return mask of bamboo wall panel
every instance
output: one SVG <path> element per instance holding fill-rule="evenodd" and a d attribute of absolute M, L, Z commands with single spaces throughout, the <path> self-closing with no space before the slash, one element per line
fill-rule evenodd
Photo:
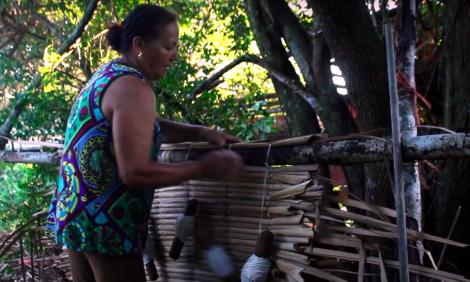
<path fill-rule="evenodd" d="M 211 244 L 218 244 L 224 247 L 230 255 L 236 270 L 232 278 L 235 282 L 240 274 L 240 270 L 247 258 L 253 254 L 259 233 L 264 230 L 271 230 L 274 234 L 278 250 L 274 256 L 302 264 L 308 264 L 309 255 L 299 253 L 294 249 L 294 244 L 307 244 L 314 235 L 313 228 L 302 225 L 303 215 L 289 210 L 290 206 L 304 202 L 292 199 L 294 196 L 311 190 L 319 191 L 323 187 L 312 180 L 309 174 L 316 173 L 317 166 L 299 166 L 299 168 L 283 167 L 268 169 L 264 167 L 247 167 L 243 174 L 235 181 L 214 181 L 207 179 L 191 180 L 180 185 L 156 190 L 151 215 L 150 233 L 157 246 L 160 259 L 157 263 L 160 277 L 159 281 L 174 281 L 178 280 L 195 281 L 225 281 L 210 272 L 204 259 L 204 248 Z M 168 257 L 168 252 L 174 237 L 175 223 L 177 218 L 183 211 L 188 199 L 197 199 L 199 204 L 196 216 L 196 232 L 185 244 L 180 258 L 175 261 Z M 280 194 L 275 200 L 270 197 Z"/>
<path fill-rule="evenodd" d="M 216 181 L 208 179 L 191 180 L 176 186 L 156 190 L 151 213 L 150 234 L 157 247 L 157 261 L 160 281 L 239 281 L 241 269 L 247 258 L 253 254 L 260 231 L 269 230 L 275 235 L 275 250 L 272 260 L 275 264 L 270 281 L 310 281 L 314 277 L 334 281 L 363 281 L 364 277 L 375 276 L 385 281 L 386 269 L 397 269 L 398 262 L 390 258 L 391 252 L 383 246 L 397 243 L 396 212 L 392 209 L 372 205 L 343 195 L 339 197 L 333 193 L 326 193 L 317 173 L 318 165 L 302 166 L 246 167 L 243 174 L 235 181 Z M 184 210 L 186 201 L 190 199 L 197 199 L 199 204 L 196 216 L 196 231 L 185 243 L 180 258 L 174 262 L 168 255 L 175 233 L 175 222 Z M 235 269 L 234 274 L 228 280 L 218 277 L 211 272 L 205 260 L 204 252 L 210 244 L 216 244 L 224 247 L 231 258 Z M 443 281 L 470 281 L 459 275 L 417 265 L 410 265 L 410 272 L 426 277 L 439 279 Z M 412 241 L 419 240 L 427 240 L 464 248 L 465 244 L 408 229 L 408 239 Z M 365 273 L 366 265 L 374 265 L 379 266 L 377 273 Z M 348 271 L 344 270 L 344 263 L 348 264 Z M 357 270 L 350 272 L 351 266 Z"/>

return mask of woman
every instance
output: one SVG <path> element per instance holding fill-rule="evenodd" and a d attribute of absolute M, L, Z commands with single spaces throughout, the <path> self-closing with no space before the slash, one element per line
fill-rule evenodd
<path fill-rule="evenodd" d="M 58 187 L 50 207 L 48 226 L 55 234 L 58 243 L 65 246 L 68 250 L 74 281 L 146 281 L 141 255 L 145 243 L 147 231 L 147 221 L 152 201 L 153 189 L 176 184 L 187 179 L 199 177 L 230 177 L 237 173 L 241 166 L 241 158 L 233 152 L 221 150 L 207 154 L 203 159 L 177 164 L 160 163 L 156 161 L 159 139 L 163 138 L 163 142 L 207 141 L 220 147 L 227 142 L 235 142 L 239 139 L 204 127 L 179 124 L 159 118 L 155 112 L 155 100 L 150 81 L 161 79 L 175 59 L 179 34 L 176 16 L 165 9 L 154 5 L 139 5 L 129 14 L 122 24 L 115 24 L 110 27 L 107 36 L 110 46 L 121 54 L 120 58 L 102 66 L 88 82 L 74 102 L 68 121 Z"/>

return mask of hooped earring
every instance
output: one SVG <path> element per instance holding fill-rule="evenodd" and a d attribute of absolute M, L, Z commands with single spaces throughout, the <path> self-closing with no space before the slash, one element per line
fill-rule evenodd
<path fill-rule="evenodd" d="M 142 56 L 142 52 L 139 52 L 137 56 L 139 58 L 143 57 Z"/>

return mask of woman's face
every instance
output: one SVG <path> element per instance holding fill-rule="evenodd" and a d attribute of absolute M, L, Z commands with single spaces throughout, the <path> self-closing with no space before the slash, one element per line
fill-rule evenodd
<path fill-rule="evenodd" d="M 173 22 L 168 24 L 164 27 L 163 27 L 159 38 L 155 39 L 144 44 L 142 51 L 142 55 L 138 58 L 139 64 L 144 75 L 147 80 L 159 80 L 164 76 L 174 60 L 177 58 L 177 48 L 179 36 L 179 29 L 177 23 Z"/>

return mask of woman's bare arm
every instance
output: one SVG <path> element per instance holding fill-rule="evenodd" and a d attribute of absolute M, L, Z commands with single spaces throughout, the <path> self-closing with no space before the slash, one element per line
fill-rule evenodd
<path fill-rule="evenodd" d="M 108 88 L 102 102 L 102 108 L 105 115 L 112 123 L 114 149 L 120 178 L 125 184 L 131 187 L 146 187 L 157 188 L 176 184 L 188 179 L 204 176 L 213 176 L 224 177 L 239 169 L 241 165 L 241 160 L 239 156 L 231 152 L 224 151 L 211 154 L 204 159 L 177 164 L 160 163 L 151 160 L 150 156 L 155 118 L 156 120 L 155 103 L 152 89 L 138 78 L 131 76 L 124 76 L 112 83 Z"/>

